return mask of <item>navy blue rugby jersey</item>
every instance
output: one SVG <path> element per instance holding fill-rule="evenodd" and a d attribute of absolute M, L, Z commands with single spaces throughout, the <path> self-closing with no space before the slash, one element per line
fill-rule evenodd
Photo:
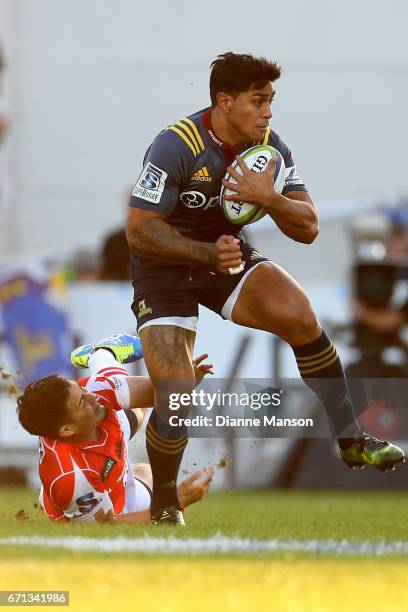
<path fill-rule="evenodd" d="M 159 133 L 147 151 L 143 162 L 144 167 L 130 197 L 129 206 L 162 213 L 166 216 L 166 221 L 187 237 L 198 241 L 215 242 L 222 234 L 238 235 L 242 226 L 230 223 L 224 215 L 219 202 L 219 195 L 226 169 L 237 155 L 258 142 L 242 143 L 234 147 L 221 141 L 216 137 L 211 122 L 210 109 L 207 108 L 181 120 Z M 285 162 L 286 170 L 286 178 L 282 194 L 292 191 L 306 191 L 306 187 L 297 174 L 291 151 L 276 133 L 267 128 L 262 144 L 268 144 L 279 150 Z M 144 265 L 154 264 L 152 260 L 133 254 L 133 264 L 137 266 L 137 260 Z"/>

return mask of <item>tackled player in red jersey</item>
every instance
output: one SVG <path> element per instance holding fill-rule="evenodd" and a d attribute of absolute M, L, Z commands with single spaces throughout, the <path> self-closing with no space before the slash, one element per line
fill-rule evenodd
<path fill-rule="evenodd" d="M 68 380 L 56 375 L 31 383 L 18 400 L 19 419 L 24 428 L 32 434 L 39 435 L 40 461 L 39 471 L 41 482 L 40 503 L 52 521 L 109 521 L 139 523 L 149 522 L 152 481 L 150 466 L 146 464 L 131 465 L 128 454 L 128 442 L 140 427 L 144 416 L 144 409 L 153 405 L 154 399 L 151 381 L 145 377 L 131 376 L 119 361 L 129 362 L 141 357 L 140 341 L 132 336 L 123 335 L 102 341 L 97 345 L 86 345 L 75 350 L 71 358 L 75 365 L 90 367 L 91 375 L 76 381 Z M 215 471 L 211 467 L 198 471 L 179 485 L 179 494 L 185 506 L 201 499 L 208 490 Z M 197 383 L 211 370 L 211 366 L 202 364 L 203 356 L 197 359 Z"/>

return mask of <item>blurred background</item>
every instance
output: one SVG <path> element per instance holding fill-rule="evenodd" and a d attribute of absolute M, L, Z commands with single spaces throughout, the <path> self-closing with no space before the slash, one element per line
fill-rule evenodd
<path fill-rule="evenodd" d="M 271 125 L 291 147 L 298 170 L 316 201 L 321 221 L 320 235 L 313 245 L 299 245 L 281 234 L 269 219 L 248 228 L 248 237 L 255 247 L 286 269 L 303 285 L 327 331 L 333 335 L 351 377 L 378 381 L 369 399 L 357 399 L 364 424 L 378 437 L 391 437 L 408 449 L 404 434 L 407 363 L 406 325 L 408 318 L 408 180 L 405 172 L 407 131 L 408 55 L 405 26 L 408 9 L 403 0 L 330 3 L 321 1 L 280 3 L 270 1 L 223 3 L 210 0 L 200 7 L 181 0 L 158 0 L 150 6 L 130 1 L 0 0 L 0 484 L 25 483 L 38 486 L 36 440 L 19 428 L 15 413 L 16 386 L 55 372 L 74 377 L 68 358 L 72 346 L 115 333 L 134 332 L 127 248 L 123 230 L 129 189 L 137 181 L 146 147 L 161 128 L 209 104 L 208 82 L 210 61 L 227 50 L 266 56 L 282 65 Z M 327 487 L 403 488 L 405 481 L 404 468 L 394 474 L 350 473 L 338 461 L 335 445 L 328 439 L 244 439 L 193 439 L 186 453 L 183 470 L 212 461 L 228 468 L 219 472 L 216 486 Z M 292 390 L 302 411 L 296 365 L 290 349 L 266 334 L 236 327 L 202 308 L 195 354 L 209 352 L 218 378 L 265 378 Z M 131 445 L 134 461 L 145 459 L 142 435 Z M 133 371 L 144 373 L 143 362 Z"/>

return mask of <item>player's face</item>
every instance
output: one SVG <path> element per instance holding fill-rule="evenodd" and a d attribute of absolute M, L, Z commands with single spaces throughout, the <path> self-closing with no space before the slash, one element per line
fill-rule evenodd
<path fill-rule="evenodd" d="M 247 91 L 239 93 L 232 101 L 229 109 L 228 120 L 229 124 L 235 131 L 241 135 L 242 141 L 255 141 L 263 139 L 270 120 L 272 116 L 271 104 L 275 93 L 271 81 L 265 87 L 261 88 L 252 87 Z"/>
<path fill-rule="evenodd" d="M 76 381 L 69 381 L 70 389 L 68 399 L 66 404 L 70 417 L 70 421 L 67 426 L 75 436 L 85 437 L 93 435 L 98 425 L 107 415 L 107 411 L 106 407 L 99 403 L 96 395 L 90 392 L 85 388 L 80 386 Z"/>

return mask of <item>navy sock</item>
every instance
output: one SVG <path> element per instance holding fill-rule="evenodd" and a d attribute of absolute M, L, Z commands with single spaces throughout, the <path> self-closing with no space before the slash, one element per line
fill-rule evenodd
<path fill-rule="evenodd" d="M 153 493 L 151 507 L 153 511 L 167 506 L 174 505 L 180 508 L 177 492 L 177 478 L 181 461 L 183 456 L 184 450 L 188 442 L 188 432 L 185 426 L 174 428 L 167 425 L 158 418 L 157 409 L 152 411 L 146 430 L 146 446 L 152 471 L 153 479 Z"/>
<path fill-rule="evenodd" d="M 342 365 L 336 349 L 323 330 L 321 336 L 315 340 L 302 346 L 292 347 L 297 363 L 301 377 L 309 388 L 313 390 L 325 408 L 340 447 L 343 451 L 350 446 L 354 439 L 361 437 L 362 430 L 357 420 L 351 400 Z"/>

